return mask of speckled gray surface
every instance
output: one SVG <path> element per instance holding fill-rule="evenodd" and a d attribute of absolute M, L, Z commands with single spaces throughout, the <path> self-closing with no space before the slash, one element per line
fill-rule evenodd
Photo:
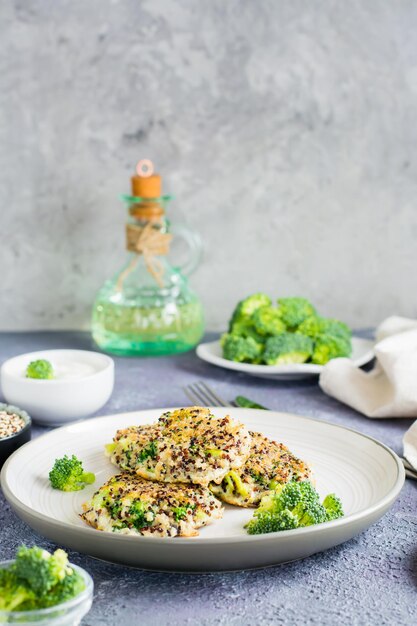
<path fill-rule="evenodd" d="M 378 0 L 325 1 L 297 0 L 108 0 L 1 0 L 0 7 L 0 216 L 2 285 L 0 329 L 85 328 L 89 322 L 91 304 L 98 287 L 123 263 L 124 211 L 117 195 L 127 191 L 130 172 L 139 158 L 151 157 L 166 179 L 165 189 L 176 196 L 171 215 L 176 219 L 184 218 L 203 235 L 206 245 L 205 263 L 192 278 L 206 305 L 208 328 L 220 330 L 238 298 L 261 288 L 277 295 L 304 294 L 313 298 L 324 311 L 357 326 L 374 325 L 390 313 L 416 316 L 417 300 L 414 278 L 417 261 L 417 173 L 415 112 L 417 108 L 417 3 L 412 0 L 385 2 Z"/>
<path fill-rule="evenodd" d="M 415 624 L 417 579 L 417 483 L 407 481 L 398 501 L 385 517 L 363 534 L 343 545 L 304 560 L 264 570 L 198 575 L 152 573 L 104 563 L 76 553 L 71 553 L 71 559 L 91 572 L 95 583 L 95 596 L 92 610 L 83 622 L 84 626 L 149 625 L 239 625 L 270 624 L 330 626 L 338 625 L 361 626 Z M 105 414 L 121 411 L 188 404 L 180 386 L 204 377 L 223 397 L 231 399 L 238 393 L 243 393 L 273 409 L 299 413 L 349 426 L 378 438 L 400 453 L 402 436 L 411 421 L 407 420 L 370 421 L 322 394 L 314 380 L 280 383 L 258 380 L 202 363 L 192 352 L 175 357 L 152 359 L 116 359 L 116 386 L 113 397 L 100 413 Z M 62 347 L 91 349 L 90 335 L 79 333 L 0 334 L 0 361 L 17 354 L 38 349 Z M 49 549 L 54 545 L 34 533 L 11 512 L 0 495 L 0 559 L 11 558 L 20 542 L 37 543 Z M 35 427 L 34 436 L 46 431 Z"/>

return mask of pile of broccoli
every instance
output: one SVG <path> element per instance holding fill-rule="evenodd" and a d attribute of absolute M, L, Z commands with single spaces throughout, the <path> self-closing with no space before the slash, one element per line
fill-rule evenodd
<path fill-rule="evenodd" d="M 30 548 L 22 546 L 18 549 L 15 561 L 8 568 L 0 569 L 0 610 L 7 611 L 26 611 L 52 607 L 72 599 L 85 589 L 85 583 L 83 577 L 69 566 L 67 553 L 59 548 L 52 554 L 36 546 Z"/>
<path fill-rule="evenodd" d="M 237 304 L 229 323 L 228 332 L 222 336 L 221 341 L 224 358 L 238 362 L 273 365 L 289 364 L 311 362 L 322 366 L 335 357 L 347 357 L 351 355 L 351 330 L 346 324 L 337 320 L 324 318 L 319 315 L 314 307 L 307 299 L 299 297 L 279 298 L 276 307 L 267 295 L 260 293 L 249 296 Z"/>
<path fill-rule="evenodd" d="M 334 494 L 327 495 L 321 504 L 320 496 L 309 481 L 302 482 L 292 482 L 282 485 L 277 485 L 274 490 L 263 497 L 259 506 L 256 510 L 253 517 L 246 526 L 247 532 L 251 534 L 261 534 L 293 529 L 318 524 L 336 519 L 344 515 L 341 500 Z"/>

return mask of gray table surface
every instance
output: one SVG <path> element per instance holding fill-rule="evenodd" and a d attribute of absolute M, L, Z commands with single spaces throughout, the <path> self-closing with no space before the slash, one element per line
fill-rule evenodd
<path fill-rule="evenodd" d="M 183 574 L 153 573 L 105 563 L 70 551 L 70 559 L 89 571 L 95 581 L 94 605 L 82 623 L 86 626 L 111 625 L 164 625 L 201 624 L 254 625 L 258 624 L 337 625 L 415 624 L 417 613 L 417 482 L 408 481 L 392 509 L 373 527 L 345 544 L 303 560 L 267 569 L 231 573 Z M 216 389 L 221 396 L 231 399 L 239 393 L 249 396 L 272 409 L 297 413 L 345 425 L 377 438 L 400 453 L 403 434 L 410 424 L 410 420 L 369 420 L 323 394 L 314 379 L 295 382 L 272 382 L 217 368 L 199 360 L 192 351 L 175 357 L 143 358 L 116 358 L 116 383 L 113 396 L 99 414 L 109 414 L 129 410 L 188 405 L 181 386 L 202 378 Z M 90 335 L 79 332 L 0 333 L 0 361 L 18 354 L 40 349 L 65 348 L 92 349 Z M 0 559 L 12 558 L 21 543 L 41 545 L 50 550 L 56 546 L 35 533 L 12 512 L 0 493 Z M 45 428 L 34 426 L 33 437 L 46 432 Z"/>

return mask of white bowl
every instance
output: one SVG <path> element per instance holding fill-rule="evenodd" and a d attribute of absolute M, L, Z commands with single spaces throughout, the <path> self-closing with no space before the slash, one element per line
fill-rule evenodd
<path fill-rule="evenodd" d="M 114 362 L 109 356 L 90 351 L 58 349 L 23 354 L 5 361 L 2 366 L 0 374 L 2 391 L 6 402 L 24 408 L 37 423 L 53 426 L 85 417 L 100 409 L 110 398 L 114 384 Z M 29 362 L 39 359 L 45 359 L 51 362 L 58 377 L 50 380 L 26 378 L 25 373 Z M 76 365 L 79 366 L 79 375 L 76 374 Z M 72 366 L 75 372 L 67 374 Z"/>

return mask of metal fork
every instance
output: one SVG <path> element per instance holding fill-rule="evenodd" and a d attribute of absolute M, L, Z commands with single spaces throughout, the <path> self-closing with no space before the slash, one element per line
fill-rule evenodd
<path fill-rule="evenodd" d="M 183 390 L 192 403 L 197 405 L 210 406 L 233 407 L 239 406 L 234 402 L 227 402 L 223 399 L 210 387 L 203 381 L 197 381 L 197 382 L 184 386 Z M 417 481 L 417 472 L 405 458 L 401 457 L 400 458 L 404 466 L 406 477 Z"/>
<path fill-rule="evenodd" d="M 203 381 L 198 381 L 183 387 L 184 392 L 193 404 L 208 406 L 235 407 L 238 405 L 233 402 L 227 402 L 223 399 L 211 388 Z"/>

